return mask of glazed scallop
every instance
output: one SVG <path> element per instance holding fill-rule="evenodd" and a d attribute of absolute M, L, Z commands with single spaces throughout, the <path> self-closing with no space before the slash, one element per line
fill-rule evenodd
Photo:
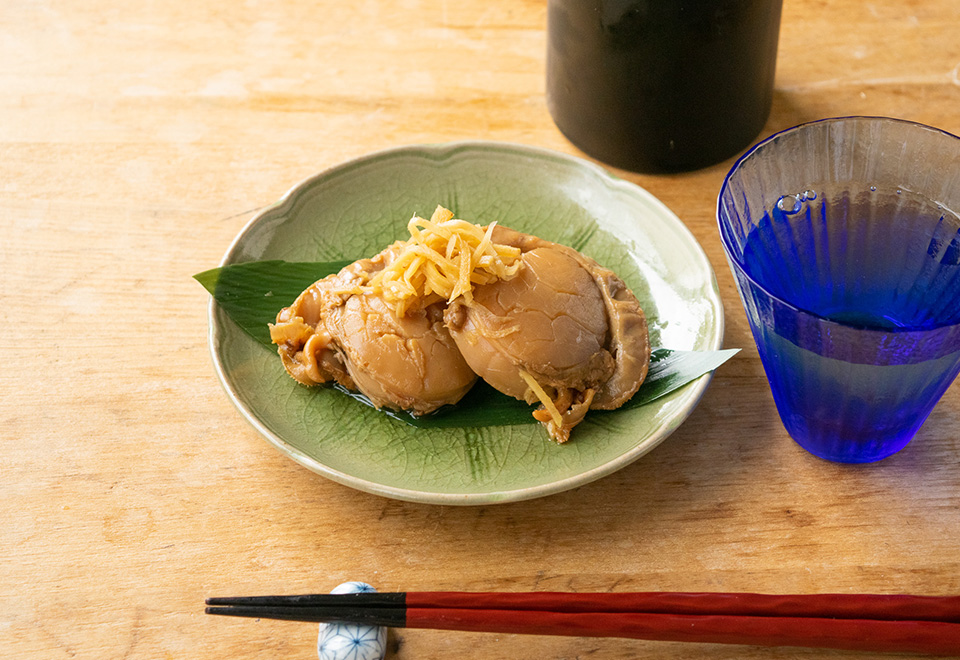
<path fill-rule="evenodd" d="M 443 324 L 443 306 L 436 303 L 407 311 L 402 318 L 380 295 L 361 291 L 361 287 L 392 261 L 403 245 L 397 243 L 370 259 L 359 260 L 337 273 L 317 282 L 302 293 L 292 305 L 280 311 L 270 332 L 286 371 L 301 384 L 312 385 L 335 381 L 344 387 L 363 393 L 375 406 L 406 410 L 417 415 L 429 413 L 444 405 L 457 403 L 478 378 L 469 367 Z"/>
<path fill-rule="evenodd" d="M 533 413 L 554 440 L 564 443 L 589 409 L 617 409 L 634 395 L 647 375 L 650 353 L 646 320 L 637 300 L 618 276 L 574 249 L 496 225 L 479 226 L 453 218 L 453 212 L 438 206 L 429 220 L 414 215 L 408 224 L 410 240 L 398 241 L 371 259 L 362 259 L 311 286 L 277 316 L 270 332 L 287 372 L 305 386 L 333 381 L 364 394 L 378 407 L 402 408 L 420 416 L 460 400 L 479 376 L 502 393 L 541 407 Z"/>
<path fill-rule="evenodd" d="M 553 439 L 564 443 L 589 409 L 616 409 L 632 397 L 645 379 L 649 363 L 650 349 L 646 320 L 639 303 L 619 277 L 574 249 L 502 227 L 495 227 L 493 241 L 520 248 L 522 266 L 515 277 L 474 287 L 471 300 L 457 299 L 448 304 L 444 319 L 457 346 L 472 370 L 500 392 L 532 404 L 539 401 L 544 406 L 533 415 L 542 422 Z"/>

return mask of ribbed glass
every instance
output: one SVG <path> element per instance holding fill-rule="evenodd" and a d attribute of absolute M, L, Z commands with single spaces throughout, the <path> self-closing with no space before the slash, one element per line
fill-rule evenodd
<path fill-rule="evenodd" d="M 952 209 L 960 208 L 960 139 L 948 133 L 910 122 L 884 118 L 852 117 L 825 120 L 791 128 L 757 145 L 736 163 L 721 188 L 717 206 L 720 234 L 782 420 L 790 435 L 808 451 L 827 460 L 870 463 L 900 450 L 909 442 L 960 370 L 960 219 Z"/>

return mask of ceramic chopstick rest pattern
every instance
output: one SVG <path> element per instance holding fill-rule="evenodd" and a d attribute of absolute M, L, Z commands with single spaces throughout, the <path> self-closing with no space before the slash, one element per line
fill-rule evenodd
<path fill-rule="evenodd" d="M 382 626 L 342 623 L 320 623 L 317 648 L 319 660 L 383 660 L 386 650 L 387 628 Z M 334 588 L 330 593 L 337 594 L 376 592 L 375 588 L 363 582 L 352 581 L 343 583 Z"/>

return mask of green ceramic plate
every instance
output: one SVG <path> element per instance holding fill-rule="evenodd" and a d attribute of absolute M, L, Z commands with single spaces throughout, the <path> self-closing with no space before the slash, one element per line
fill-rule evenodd
<path fill-rule="evenodd" d="M 296 185 L 282 200 L 255 217 L 233 242 L 221 265 L 257 260 L 328 261 L 369 257 L 397 238 L 407 238 L 406 223 L 414 213 L 428 217 L 439 203 L 468 221 L 485 224 L 492 221 L 574 247 L 621 275 L 637 296 L 649 317 L 652 345 L 685 350 L 719 350 L 723 332 L 723 312 L 713 270 L 702 249 L 679 219 L 648 192 L 588 162 L 544 149 L 504 143 L 466 142 L 397 148 L 371 154 L 327 170 Z M 278 357 L 245 334 L 214 302 L 210 302 L 211 348 L 218 375 L 239 410 L 267 440 L 298 463 L 337 482 L 386 497 L 427 503 L 470 505 L 529 499 L 559 492 L 593 481 L 628 465 L 668 437 L 690 415 L 709 383 L 709 374 L 646 406 L 587 419 L 575 429 L 570 443 L 553 444 L 537 424 L 484 428 L 418 429 L 391 419 L 334 390 L 299 386 L 285 374 Z"/>

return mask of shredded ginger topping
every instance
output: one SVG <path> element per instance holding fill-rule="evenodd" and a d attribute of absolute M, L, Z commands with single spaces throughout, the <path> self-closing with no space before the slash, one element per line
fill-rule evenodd
<path fill-rule="evenodd" d="M 467 304 L 471 303 L 473 286 L 492 283 L 499 280 L 508 280 L 515 276 L 521 265 L 519 248 L 492 242 L 492 235 L 496 222 L 484 227 L 454 218 L 450 210 L 438 206 L 429 220 L 414 215 L 407 225 L 412 238 L 402 243 L 393 261 L 364 284 L 349 293 L 378 293 L 395 311 L 398 317 L 403 317 L 408 310 L 418 309 L 441 300 L 449 302 L 462 296 Z"/>
<path fill-rule="evenodd" d="M 536 381 L 532 375 L 528 372 L 521 368 L 519 372 L 520 377 L 524 380 L 530 389 L 540 401 L 549 415 L 550 419 L 557 428 L 563 427 L 563 418 L 555 404 L 540 384 Z"/>

